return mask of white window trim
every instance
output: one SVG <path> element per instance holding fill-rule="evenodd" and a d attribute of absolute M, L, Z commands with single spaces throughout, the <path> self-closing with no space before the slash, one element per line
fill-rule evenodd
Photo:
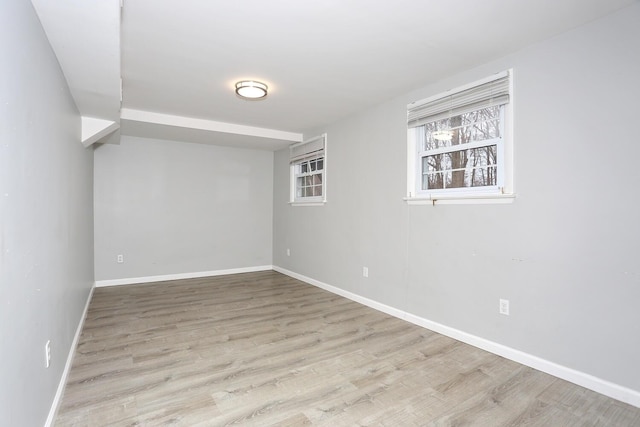
<path fill-rule="evenodd" d="M 305 198 L 296 200 L 295 193 L 296 195 L 295 167 L 295 163 L 290 163 L 290 176 L 289 180 L 290 184 L 290 194 L 289 205 L 294 206 L 323 206 L 327 201 L 326 195 L 327 189 L 327 134 L 325 133 L 310 139 L 291 145 L 290 148 L 301 146 L 321 139 L 324 139 L 323 158 L 322 187 L 322 196 Z"/>
<path fill-rule="evenodd" d="M 407 189 L 406 196 L 402 199 L 410 205 L 463 204 L 494 204 L 512 203 L 516 196 L 514 178 L 514 153 L 513 144 L 514 138 L 513 123 L 515 98 L 513 88 L 514 74 L 512 69 L 508 69 L 510 102 L 504 105 L 504 132 L 502 144 L 498 144 L 498 150 L 503 150 L 502 160 L 498 167 L 503 166 L 502 182 L 495 188 L 490 189 L 484 188 L 466 188 L 454 191 L 440 192 L 434 191 L 426 195 L 418 195 L 417 184 L 419 182 L 420 168 L 414 128 L 407 129 Z M 425 99 L 408 104 L 408 109 L 482 84 L 495 79 L 495 75 L 485 78 Z"/>

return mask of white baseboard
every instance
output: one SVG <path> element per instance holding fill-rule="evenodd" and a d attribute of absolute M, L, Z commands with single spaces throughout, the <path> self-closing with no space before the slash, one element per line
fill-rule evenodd
<path fill-rule="evenodd" d="M 195 278 L 210 277 L 224 275 L 273 270 L 273 265 L 265 265 L 263 266 L 259 266 L 239 268 L 221 270 L 174 274 L 129 278 L 104 280 L 96 281 L 96 287 L 115 286 L 165 281 Z"/>
<path fill-rule="evenodd" d="M 580 371 L 575 370 L 538 357 L 480 337 L 465 332 L 412 314 L 361 296 L 277 266 L 273 266 L 273 270 L 357 302 L 406 321 L 487 351 L 546 373 L 631 405 L 640 408 L 640 391 L 627 388 Z"/>
<path fill-rule="evenodd" d="M 62 375 L 45 424 L 45 427 L 53 426 L 59 407 L 60 402 L 62 398 L 67 380 L 68 375 L 70 371 L 78 342 L 81 334 L 86 316 L 92 297 L 95 287 L 95 283 L 90 291 L 83 311 L 70 348 Z"/>

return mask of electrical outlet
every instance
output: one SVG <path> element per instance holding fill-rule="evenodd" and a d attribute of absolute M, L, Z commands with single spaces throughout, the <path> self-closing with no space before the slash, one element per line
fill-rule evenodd
<path fill-rule="evenodd" d="M 362 270 L 363 277 L 368 278 L 369 272 L 368 267 L 363 267 L 363 272 Z"/>
<path fill-rule="evenodd" d="M 124 258 L 122 254 L 118 254 L 117 257 L 117 263 L 124 263 Z"/>
<path fill-rule="evenodd" d="M 510 314 L 509 305 L 509 300 L 504 299 L 500 299 L 499 302 L 499 313 L 504 315 L 508 315 Z"/>
<path fill-rule="evenodd" d="M 45 345 L 45 354 L 46 368 L 48 368 L 50 367 L 51 357 L 51 353 L 50 340 L 48 340 Z"/>
<path fill-rule="evenodd" d="M 290 256 L 291 253 L 289 248 L 287 248 L 286 252 L 287 256 Z"/>

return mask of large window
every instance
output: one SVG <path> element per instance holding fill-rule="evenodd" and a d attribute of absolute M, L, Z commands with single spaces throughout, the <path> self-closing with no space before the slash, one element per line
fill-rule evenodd
<path fill-rule="evenodd" d="M 294 203 L 309 204 L 324 203 L 326 200 L 326 133 L 312 139 L 290 146 L 291 194 L 290 201 Z"/>
<path fill-rule="evenodd" d="M 486 194 L 501 194 L 511 190 L 509 176 L 511 172 L 505 153 L 511 153 L 506 125 L 511 119 L 509 107 L 510 95 L 510 72 L 504 72 L 485 80 L 408 106 L 409 175 L 408 198 L 423 198 L 462 197 Z"/>

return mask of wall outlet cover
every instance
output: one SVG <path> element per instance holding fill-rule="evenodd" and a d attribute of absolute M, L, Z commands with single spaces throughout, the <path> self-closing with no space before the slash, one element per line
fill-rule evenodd
<path fill-rule="evenodd" d="M 48 368 L 50 367 L 51 357 L 51 353 L 50 340 L 47 340 L 46 344 L 45 345 L 45 354 L 46 368 Z"/>
<path fill-rule="evenodd" d="M 499 313 L 505 315 L 509 315 L 510 308 L 509 305 L 509 300 L 504 299 L 500 299 L 499 302 Z"/>

